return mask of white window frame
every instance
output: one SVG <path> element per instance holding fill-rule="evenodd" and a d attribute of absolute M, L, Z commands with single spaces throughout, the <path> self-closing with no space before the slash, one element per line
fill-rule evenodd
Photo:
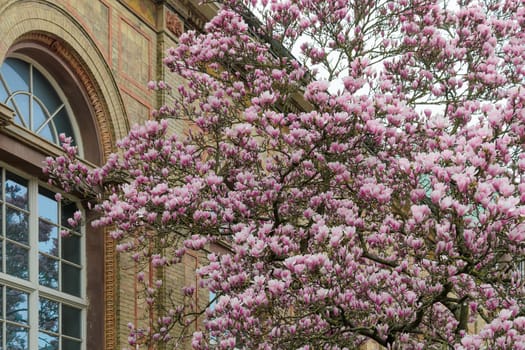
<path fill-rule="evenodd" d="M 60 87 L 60 86 L 41 64 L 29 57 L 21 54 L 15 53 L 5 58 L 12 58 L 24 61 L 38 70 L 47 80 L 63 103 L 69 117 L 69 121 L 74 134 L 68 136 L 73 136 L 75 140 L 80 159 L 84 157 L 84 152 L 81 140 L 81 136 L 80 129 L 76 121 L 74 114 L 66 96 Z M 41 139 L 52 144 L 55 144 L 53 142 L 37 134 L 32 130 L 22 125 L 16 124 Z M 33 91 L 28 91 L 29 95 L 33 96 Z M 32 73 L 30 77 L 31 83 L 33 80 Z"/>
<path fill-rule="evenodd" d="M 0 183 L 3 187 L 5 183 L 5 171 L 12 173 L 28 181 L 29 227 L 29 279 L 26 280 L 6 274 L 5 265 L 6 256 L 2 257 L 1 263 L 3 268 L 0 274 L 0 284 L 5 287 L 10 287 L 28 293 L 28 303 L 29 349 L 38 349 L 39 321 L 39 297 L 45 297 L 61 304 L 75 307 L 81 310 L 81 325 L 80 330 L 81 350 L 86 350 L 87 336 L 86 328 L 87 322 L 86 277 L 86 261 L 85 224 L 79 229 L 81 235 L 80 244 L 80 298 L 39 284 L 38 271 L 39 244 L 38 235 L 38 223 L 39 219 L 38 206 L 38 188 L 42 187 L 50 191 L 60 193 L 60 191 L 40 181 L 37 177 L 26 174 L 0 161 Z M 62 346 L 62 336 L 61 324 L 59 324 L 59 350 Z M 1 231 L 5 232 L 6 220 L 3 216 Z M 2 339 L 6 341 L 6 328 L 4 325 Z M 5 246 L 6 241 L 5 237 L 1 240 L 2 250 Z M 65 198 L 78 202 L 78 200 L 62 194 Z M 6 211 L 0 211 L 2 216 Z M 2 193 L 6 190 L 2 188 Z M 3 300 L 4 305 L 7 300 Z"/>

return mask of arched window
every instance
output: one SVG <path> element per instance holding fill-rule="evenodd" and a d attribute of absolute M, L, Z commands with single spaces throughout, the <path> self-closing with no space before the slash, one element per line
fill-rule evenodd
<path fill-rule="evenodd" d="M 46 350 L 86 350 L 86 267 L 84 228 L 72 228 L 67 221 L 80 207 L 77 200 L 56 194 L 60 191 L 50 187 L 39 179 L 37 174 L 27 173 L 8 163 L 0 162 L 0 349 L 19 350 L 33 349 Z M 76 131 L 76 126 L 65 97 L 51 77 L 35 62 L 20 56 L 5 59 L 0 70 L 0 102 L 11 108 L 15 114 L 15 123 L 53 144 L 60 144 L 59 134 L 63 133 L 74 138 L 80 148 L 81 143 Z"/>
<path fill-rule="evenodd" d="M 54 144 L 60 145 L 59 135 L 63 133 L 77 141 L 73 120 L 70 116 L 69 108 L 62 94 L 50 77 L 45 75 L 42 70 L 37 68 L 35 64 L 18 58 L 6 58 L 0 70 L 0 101 L 15 111 L 15 123 L 29 130 Z"/>

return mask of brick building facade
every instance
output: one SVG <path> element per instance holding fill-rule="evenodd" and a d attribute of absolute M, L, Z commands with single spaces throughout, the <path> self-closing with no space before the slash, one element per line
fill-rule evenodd
<path fill-rule="evenodd" d="M 165 79 L 173 84 L 174 76 L 166 76 L 161 61 L 167 48 L 176 45 L 178 37 L 186 30 L 201 27 L 217 9 L 210 5 L 199 6 L 196 0 L 0 0 L 0 59 L 2 66 L 0 73 L 0 203 L 0 349 L 58 349 L 65 350 L 120 349 L 127 346 L 128 322 L 140 322 L 142 307 L 137 301 L 133 264 L 115 254 L 114 243 L 101 232 L 87 226 L 83 232 L 73 233 L 73 240 L 62 238 L 57 232 L 68 225 L 61 217 L 69 208 L 55 199 L 54 193 L 59 191 L 48 186 L 41 172 L 42 163 L 46 156 L 59 154 L 57 133 L 64 130 L 72 132 L 85 160 L 99 165 L 114 150 L 116 141 L 126 135 L 131 125 L 149 119 L 150 112 L 164 103 L 165 95 L 147 90 L 146 85 L 149 80 Z M 199 263 L 199 257 L 188 255 L 185 259 L 185 267 L 173 272 L 172 283 L 195 283 L 194 269 Z M 182 126 L 174 123 L 172 132 L 181 132 Z M 207 299 L 205 290 L 197 295 Z M 82 199 L 72 199 L 73 206 Z"/>

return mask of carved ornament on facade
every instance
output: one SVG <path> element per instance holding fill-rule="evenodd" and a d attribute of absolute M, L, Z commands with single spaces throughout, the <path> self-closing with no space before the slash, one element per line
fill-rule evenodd
<path fill-rule="evenodd" d="M 170 11 L 166 11 L 166 26 L 168 30 L 174 34 L 177 38 L 181 36 L 184 30 L 184 26 L 182 21 L 179 19 L 178 15 Z"/>

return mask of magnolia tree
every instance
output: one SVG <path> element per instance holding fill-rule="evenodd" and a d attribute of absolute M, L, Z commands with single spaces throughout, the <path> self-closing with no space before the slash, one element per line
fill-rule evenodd
<path fill-rule="evenodd" d="M 107 226 L 120 251 L 157 271 L 178 266 L 187 250 L 206 252 L 211 243 L 221 241 L 229 247 L 228 253 L 210 254 L 198 271 L 201 285 L 215 295 L 214 305 L 200 310 L 190 303 L 194 288 L 178 286 L 185 299 L 169 298 L 170 273 L 156 273 L 162 278 L 145 278 L 142 272 L 136 277 L 144 286 L 145 299 L 154 314 L 154 322 L 142 329 L 131 326 L 130 345 L 173 348 L 181 346 L 187 326 L 200 314 L 201 331 L 190 334 L 193 349 L 354 349 L 370 341 L 390 349 L 525 349 L 525 279 L 521 265 L 525 259 L 525 148 L 525 8 L 521 0 L 403 0 L 389 1 L 367 0 L 266 0 L 249 2 L 227 1 L 201 34 L 193 31 L 182 34 L 177 47 L 169 50 L 164 62 L 171 72 L 183 78 L 185 84 L 170 87 L 164 82 L 150 83 L 150 89 L 168 89 L 174 100 L 154 113 L 154 120 L 133 128 L 104 166 L 91 170 L 75 159 L 75 149 L 65 140 L 66 155 L 47 162 L 47 172 L 55 184 L 89 198 L 100 216 L 93 225 Z M 170 135 L 166 128 L 171 117 L 187 125 L 185 135 Z"/>

